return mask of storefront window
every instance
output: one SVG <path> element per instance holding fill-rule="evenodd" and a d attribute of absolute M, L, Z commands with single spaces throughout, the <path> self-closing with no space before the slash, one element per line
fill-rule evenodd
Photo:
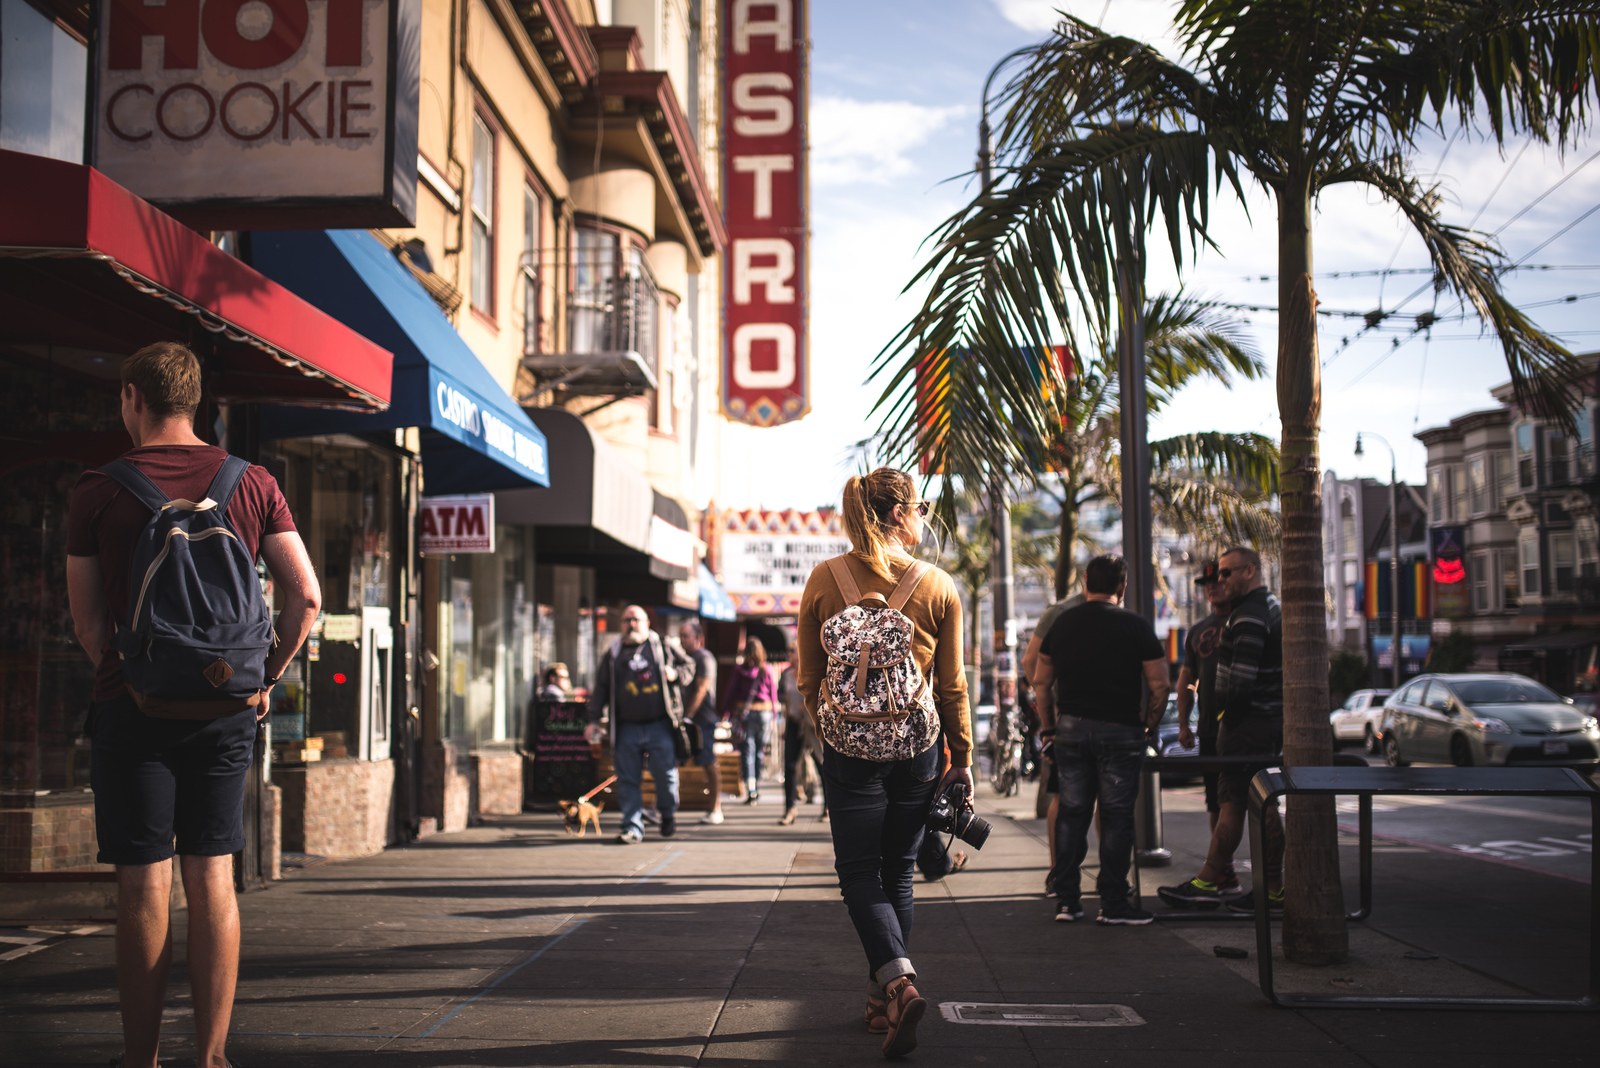
<path fill-rule="evenodd" d="M 441 559 L 441 588 L 449 603 L 441 606 L 439 645 L 445 652 L 441 669 L 445 673 L 440 690 L 443 736 L 472 747 L 518 739 L 523 733 L 522 717 L 532 693 L 536 668 L 532 531 L 522 527 L 497 526 L 494 554 L 457 554 Z"/>
<path fill-rule="evenodd" d="M 303 651 L 286 671 L 274 698 L 271 732 L 281 760 L 305 759 L 309 748 L 321 754 L 317 759 L 386 755 L 392 698 L 390 651 L 399 593 L 393 556 L 395 496 L 399 482 L 399 458 L 358 438 L 338 437 L 274 441 L 264 453 L 263 462 L 278 478 L 321 584 L 324 608 Z"/>
<path fill-rule="evenodd" d="M 76 641 L 65 591 L 65 521 L 69 495 L 80 474 L 126 449 L 114 386 L 81 380 L 55 366 L 0 360 L 7 388 L 0 392 L 0 418 L 6 445 L 0 461 L 7 493 L 0 500 L 0 585 L 5 609 L 0 614 L 0 792 L 21 794 L 88 787 L 88 749 L 82 728 L 92 692 L 93 668 Z"/>
<path fill-rule="evenodd" d="M 25 0 L 0 0 L 0 148 L 77 163 L 83 160 L 87 62 L 85 46 Z"/>
<path fill-rule="evenodd" d="M 539 642 L 537 670 L 542 672 L 546 665 L 559 661 L 568 665 L 573 688 L 586 695 L 593 686 L 597 654 L 595 628 L 595 578 L 593 569 L 562 566 L 542 566 L 537 569 L 536 589 L 538 598 Z"/>

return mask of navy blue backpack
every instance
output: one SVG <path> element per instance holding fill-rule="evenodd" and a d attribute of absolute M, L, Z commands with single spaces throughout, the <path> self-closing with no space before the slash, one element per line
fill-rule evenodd
<path fill-rule="evenodd" d="M 202 501 L 170 500 L 139 468 L 121 459 L 100 468 L 153 513 L 134 546 L 130 576 L 130 605 L 119 620 L 113 642 L 130 695 L 145 714 L 160 718 L 211 718 L 236 712 L 255 704 L 265 684 L 265 660 L 276 638 L 253 558 L 227 517 L 227 509 L 249 465 L 242 459 L 228 455 Z"/>

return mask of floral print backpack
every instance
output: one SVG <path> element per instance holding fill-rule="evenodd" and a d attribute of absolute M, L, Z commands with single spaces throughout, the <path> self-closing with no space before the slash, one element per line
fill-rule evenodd
<path fill-rule="evenodd" d="M 939 726 L 931 688 L 912 655 L 915 626 L 902 610 L 932 566 L 916 561 L 902 577 L 887 600 L 877 593 L 863 597 L 843 558 L 833 558 L 825 565 L 848 605 L 823 623 L 820 636 L 828 661 L 819 693 L 818 714 L 820 733 L 829 746 L 844 755 L 880 762 L 900 761 L 923 753 L 937 738 Z"/>

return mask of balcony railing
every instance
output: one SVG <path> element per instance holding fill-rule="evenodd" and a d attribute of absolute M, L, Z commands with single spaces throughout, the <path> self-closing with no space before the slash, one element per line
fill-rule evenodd
<path fill-rule="evenodd" d="M 595 286 L 574 288 L 568 302 L 569 350 L 574 353 L 634 352 L 639 354 L 653 378 L 657 375 L 660 295 L 653 278 L 642 269 L 637 275 L 605 279 Z"/>

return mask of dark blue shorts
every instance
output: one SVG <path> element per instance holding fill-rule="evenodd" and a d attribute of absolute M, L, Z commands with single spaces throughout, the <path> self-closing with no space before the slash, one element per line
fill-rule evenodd
<path fill-rule="evenodd" d="M 702 747 L 694 762 L 699 766 L 706 767 L 714 766 L 717 760 L 715 748 L 717 721 L 713 720 L 708 723 L 703 721 L 696 721 L 691 724 L 691 728 L 700 731 Z"/>
<path fill-rule="evenodd" d="M 119 865 L 143 865 L 165 861 L 174 855 L 221 856 L 239 852 L 244 846 L 243 813 L 244 790 L 257 736 L 255 712 L 250 709 L 208 721 L 146 718 L 129 698 L 96 703 L 91 714 L 92 734 L 91 774 L 100 862 Z"/>

